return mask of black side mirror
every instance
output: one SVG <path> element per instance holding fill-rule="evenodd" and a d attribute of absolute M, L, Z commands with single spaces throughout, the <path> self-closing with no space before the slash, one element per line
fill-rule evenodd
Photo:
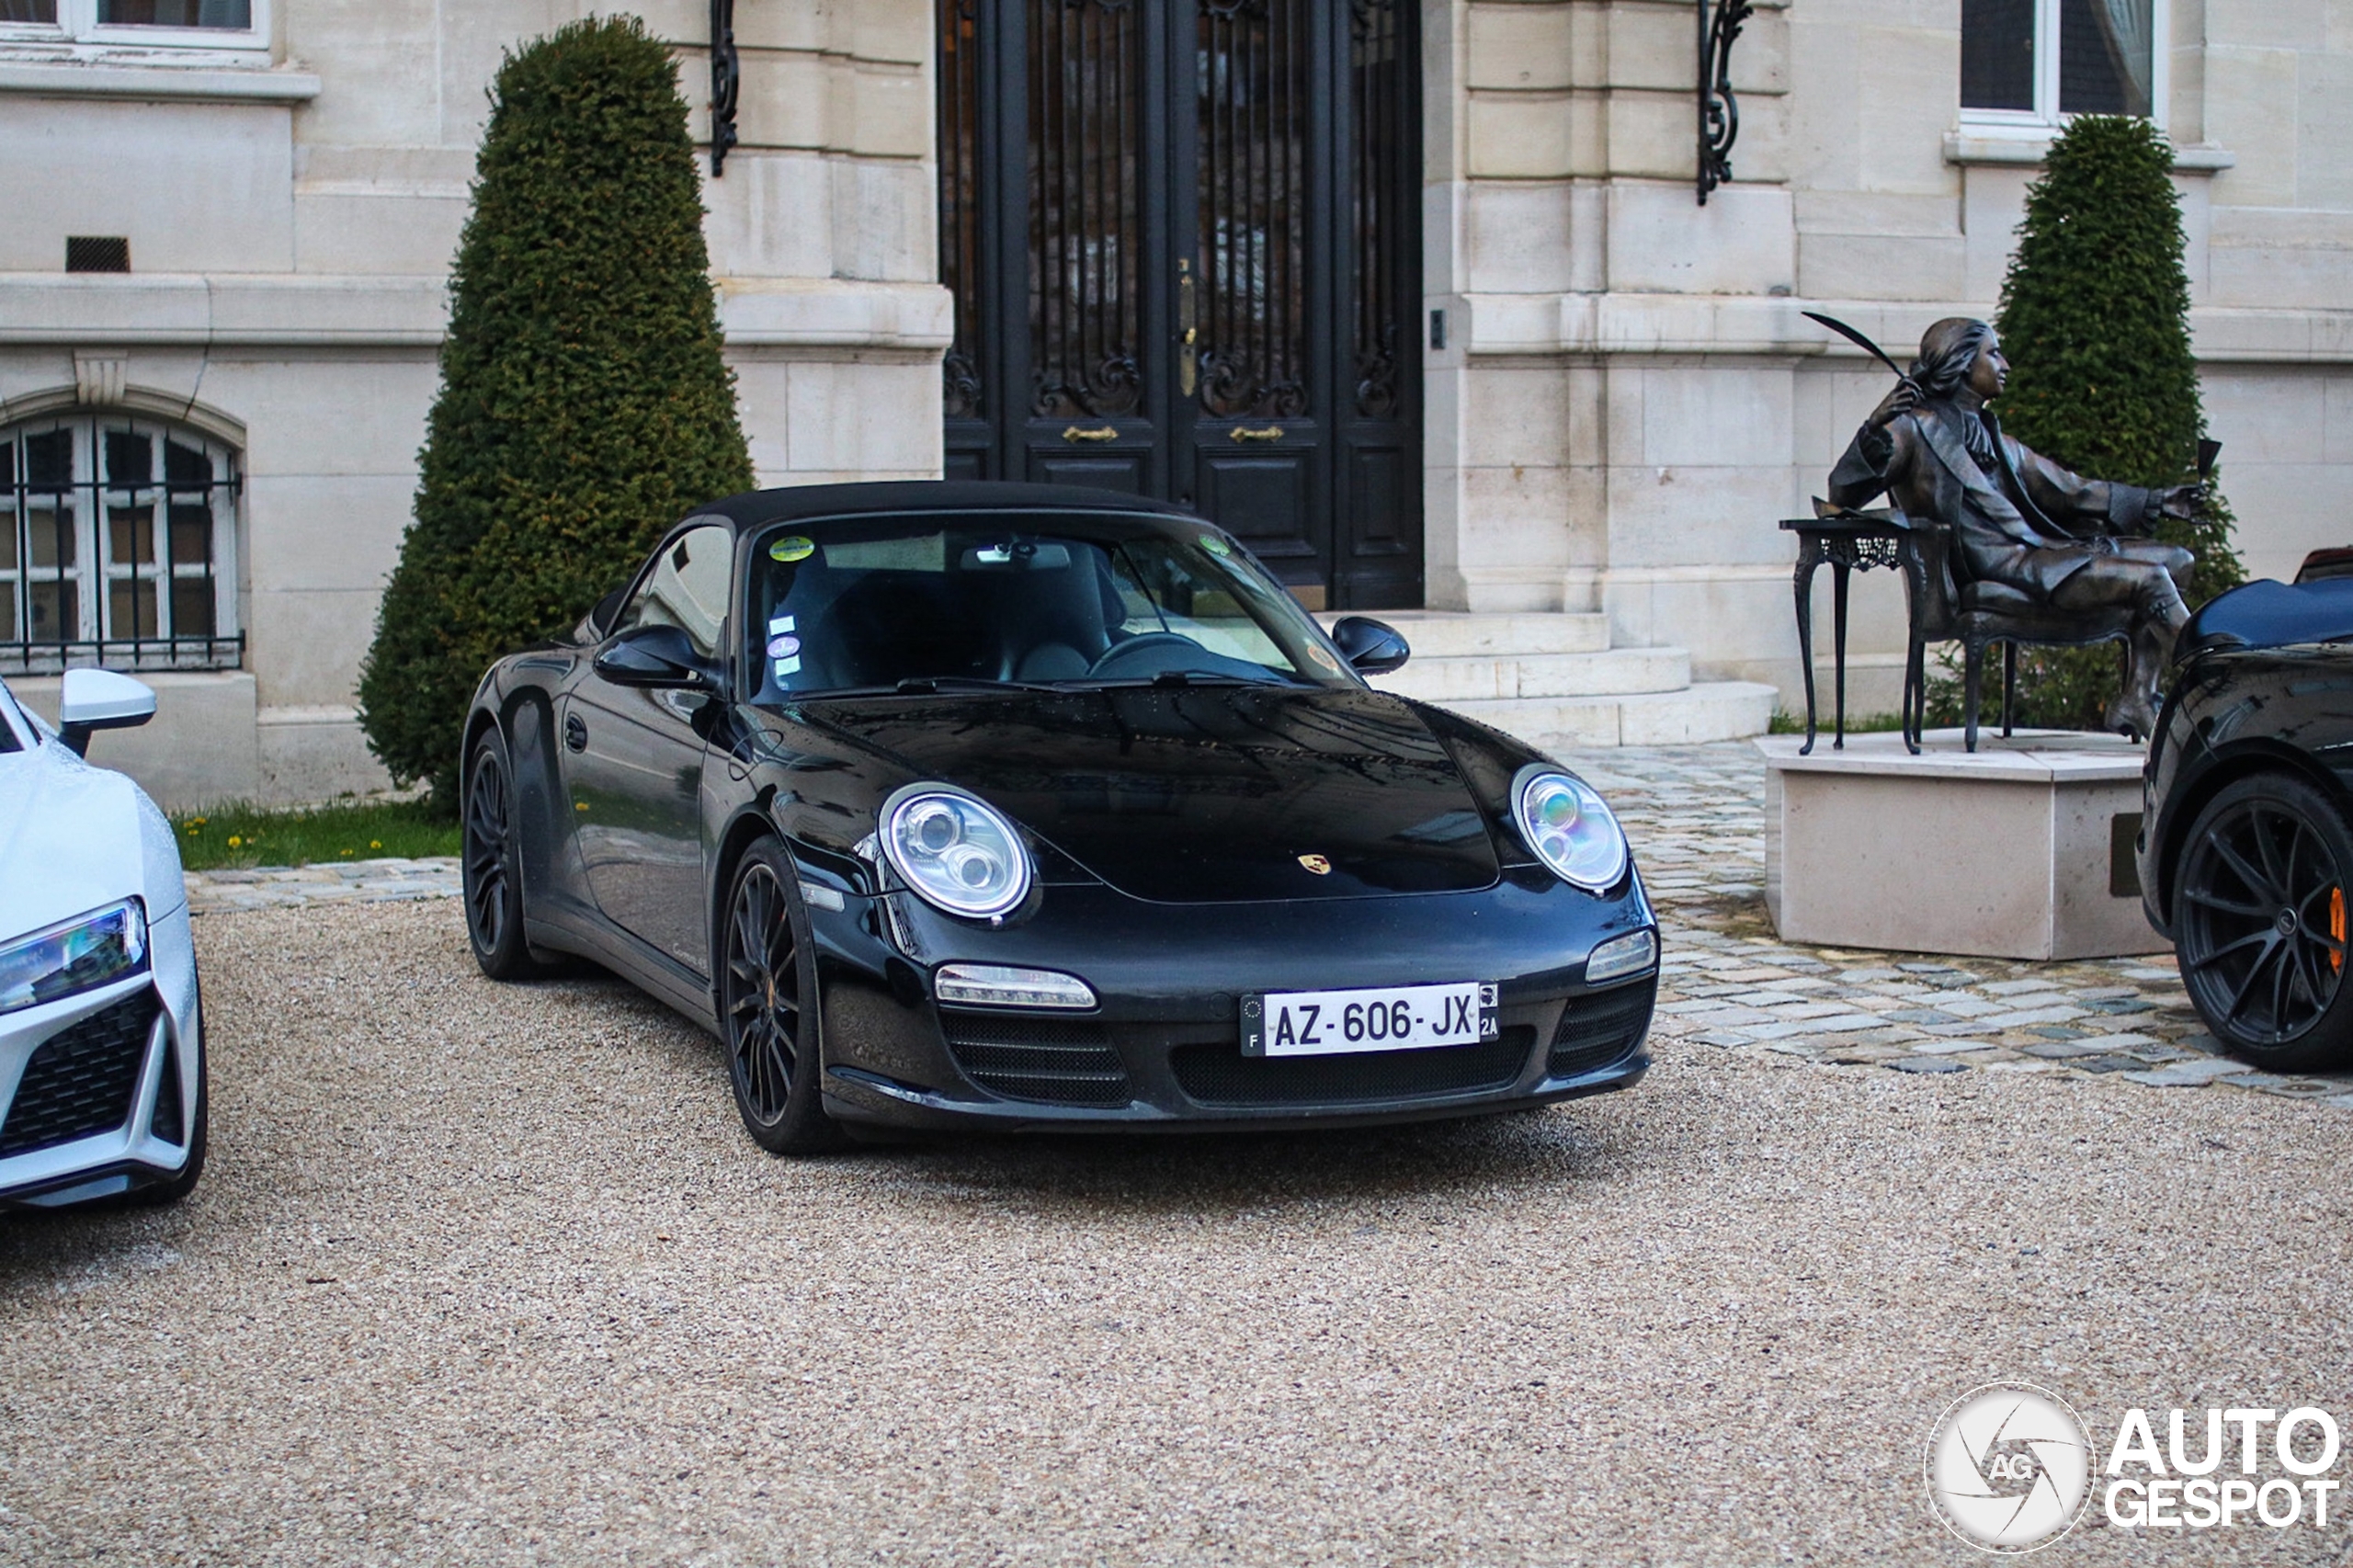
<path fill-rule="evenodd" d="M 716 690 L 718 683 L 713 673 L 698 653 L 683 630 L 672 624 L 653 624 L 629 628 L 595 656 L 594 668 L 598 676 L 614 685 L 636 687 L 664 687 Z"/>
<path fill-rule="evenodd" d="M 1410 657 L 1410 646 L 1401 632 L 1382 622 L 1363 616 L 1344 617 L 1331 628 L 1331 638 L 1355 671 L 1367 676 L 1392 672 L 1404 665 Z"/>

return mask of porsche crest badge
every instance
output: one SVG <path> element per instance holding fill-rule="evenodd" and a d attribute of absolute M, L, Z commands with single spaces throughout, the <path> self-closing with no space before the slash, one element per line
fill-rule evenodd
<path fill-rule="evenodd" d="M 1318 876 L 1328 875 L 1333 868 L 1330 860 L 1324 856 L 1311 853 L 1297 856 L 1298 863 L 1308 871 Z"/>

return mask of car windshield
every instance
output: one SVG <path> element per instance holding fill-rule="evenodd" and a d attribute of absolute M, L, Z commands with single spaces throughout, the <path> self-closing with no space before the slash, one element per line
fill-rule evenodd
<path fill-rule="evenodd" d="M 1256 684 L 1343 687 L 1357 683 L 1312 619 L 1264 570 L 1220 534 L 1182 521 L 1109 515 L 991 513 L 942 518 L 938 514 L 796 522 L 777 527 L 753 540 L 746 631 L 761 701 L 824 692 L 946 688 L 960 685 Z"/>

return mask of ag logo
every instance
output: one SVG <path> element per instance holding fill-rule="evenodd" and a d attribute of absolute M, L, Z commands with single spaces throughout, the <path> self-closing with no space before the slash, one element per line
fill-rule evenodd
<path fill-rule="evenodd" d="M 2087 1432 L 2075 1412 L 2056 1396 L 2029 1384 L 1994 1382 L 1971 1391 L 1947 1408 L 1930 1437 L 1923 1467 L 1932 1506 L 1941 1519 L 1963 1539 L 1990 1551 L 2016 1553 L 2033 1551 L 2063 1536 L 2079 1519 L 2087 1499 L 2090 1461 Z"/>
<path fill-rule="evenodd" d="M 1298 863 L 1308 871 L 1318 876 L 1328 875 L 1333 868 L 1330 860 L 1323 855 L 1311 853 L 1297 856 Z"/>

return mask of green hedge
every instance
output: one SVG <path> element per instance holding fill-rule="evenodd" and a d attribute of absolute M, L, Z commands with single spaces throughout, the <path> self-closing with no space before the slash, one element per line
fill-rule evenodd
<path fill-rule="evenodd" d="M 2172 150 L 2147 119 L 2082 115 L 2053 143 L 2042 176 L 2031 186 L 1995 324 L 2013 370 L 2006 392 L 1995 406 L 2006 430 L 2032 449 L 2084 475 L 2158 487 L 2194 479 L 2195 447 L 2205 429 L 2188 321 L 2189 302 L 2179 200 L 2170 177 Z M 2098 728 L 2122 677 L 2120 644 L 2080 650 L 2020 650 L 2019 722 L 2047 727 Z M 2216 488 L 2206 516 L 2192 522 L 2161 521 L 2158 537 L 2189 547 L 2198 559 L 2187 601 L 2193 607 L 2244 580 L 2228 508 Z M 1961 710 L 1959 682 L 1949 678 L 1932 684 L 1931 709 L 1937 722 L 1956 722 Z M 1987 682 L 1987 712 L 1998 711 L 1996 677 Z"/>
<path fill-rule="evenodd" d="M 430 415 L 413 520 L 385 593 L 358 692 L 368 744 L 398 781 L 427 779 L 443 810 L 454 806 L 463 713 L 485 665 L 500 655 L 563 631 L 626 575 L 665 528 L 699 503 L 750 488 L 752 473 L 721 347 L 694 155 L 672 58 L 633 17 L 574 23 L 507 57 L 497 76 L 468 220 L 450 278 L 452 314 L 441 358 L 443 383 Z"/>

